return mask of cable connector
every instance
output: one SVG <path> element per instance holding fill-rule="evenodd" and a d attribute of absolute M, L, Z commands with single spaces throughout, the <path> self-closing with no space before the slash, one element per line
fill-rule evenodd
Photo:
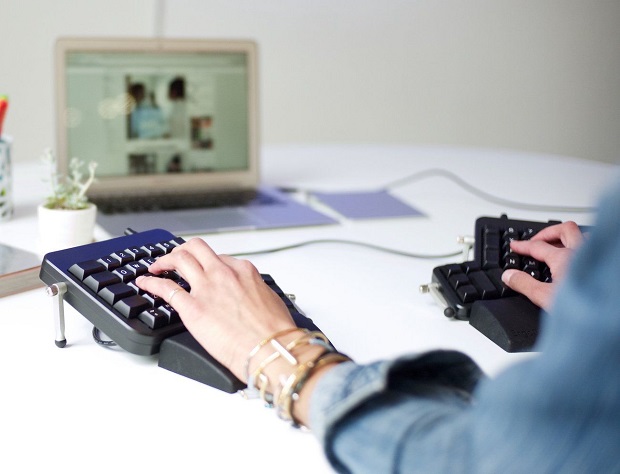
<path fill-rule="evenodd" d="M 456 240 L 458 244 L 463 245 L 463 250 L 462 255 L 463 261 L 467 261 L 471 259 L 470 258 L 471 251 L 475 243 L 475 238 L 472 236 L 458 236 Z"/>

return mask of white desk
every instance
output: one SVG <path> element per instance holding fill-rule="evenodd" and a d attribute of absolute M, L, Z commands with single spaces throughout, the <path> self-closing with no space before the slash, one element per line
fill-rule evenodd
<path fill-rule="evenodd" d="M 300 473 L 331 472 L 313 436 L 291 429 L 258 402 L 248 402 L 158 368 L 155 357 L 142 357 L 95 345 L 88 321 L 66 305 L 67 347 L 59 350 L 54 344 L 51 302 L 42 289 L 0 299 L 1 361 L 0 429 L 3 435 L 0 472 L 40 472 L 54 467 L 65 472 L 278 472 L 295 465 Z M 470 355 L 491 375 L 530 355 L 505 353 L 464 322 L 447 320 L 429 295 L 418 294 L 418 286 L 429 281 L 433 267 L 459 259 L 423 260 L 400 257 L 350 245 L 322 244 L 251 258 L 261 271 L 272 275 L 285 291 L 295 293 L 299 307 L 323 329 L 339 348 L 361 362 L 439 347 L 459 349 Z M 328 191 L 373 189 L 391 181 L 428 168 L 446 168 L 489 193 L 519 201 L 560 205 L 590 206 L 616 173 L 616 166 L 578 160 L 501 151 L 461 150 L 446 148 L 373 147 L 284 147 L 265 150 L 264 178 L 267 183 Z M 558 219 L 590 224 L 593 217 L 587 214 L 559 214 L 508 209 L 480 200 L 443 178 L 431 178 L 395 189 L 397 195 L 426 213 L 428 217 L 348 222 L 332 226 L 210 235 L 204 237 L 221 254 L 275 247 L 319 238 L 353 239 L 416 253 L 443 253 L 458 250 L 456 236 L 473 233 L 475 219 L 482 215 L 497 216 L 506 211 L 510 217 L 537 220 Z M 27 249 L 36 247 L 36 206 L 44 196 L 43 168 L 36 163 L 15 167 L 16 214 L 13 220 L 0 224 L 0 241 Z"/>

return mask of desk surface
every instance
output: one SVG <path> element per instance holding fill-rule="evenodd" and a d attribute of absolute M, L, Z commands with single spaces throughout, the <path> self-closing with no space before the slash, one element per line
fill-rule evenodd
<path fill-rule="evenodd" d="M 0 299 L 0 329 L 5 336 L 0 351 L 2 388 L 0 417 L 4 439 L 0 465 L 0 472 L 38 472 L 54 466 L 66 472 L 241 472 L 273 472 L 272 453 L 280 466 L 296 466 L 299 472 L 331 472 L 314 437 L 281 423 L 272 411 L 233 395 L 228 395 L 157 367 L 156 357 L 143 357 L 95 345 L 88 321 L 67 305 L 65 309 L 68 346 L 62 350 L 55 347 L 51 302 L 42 289 Z M 295 294 L 300 308 L 319 325 L 342 351 L 363 362 L 441 347 L 461 350 L 473 357 L 490 376 L 533 354 L 507 354 L 464 322 L 447 320 L 430 296 L 419 294 L 418 285 L 429 282 L 433 266 L 460 260 L 456 258 L 426 260 L 407 258 L 347 244 L 318 244 L 281 252 L 250 257 L 261 272 L 270 273 L 284 290 Z M 522 202 L 580 206 L 594 206 L 601 191 L 617 175 L 617 166 L 574 159 L 496 150 L 364 146 L 282 147 L 265 150 L 263 173 L 265 184 L 293 186 L 320 191 L 371 190 L 427 168 L 445 168 L 488 193 Z M 409 252 L 433 254 L 457 251 L 456 236 L 472 234 L 476 217 L 506 213 L 509 217 L 536 220 L 572 219 L 584 225 L 593 222 L 591 214 L 527 211 L 502 207 L 474 196 L 443 177 L 433 177 L 394 188 L 393 193 L 425 213 L 427 217 L 343 222 L 328 226 L 208 235 L 204 238 L 220 253 L 252 251 L 319 239 L 351 239 Z M 13 220 L 0 224 L 0 242 L 35 250 L 37 241 L 36 208 L 45 193 L 42 166 L 36 163 L 14 166 L 16 213 Z M 97 238 L 107 237 L 99 229 Z"/>

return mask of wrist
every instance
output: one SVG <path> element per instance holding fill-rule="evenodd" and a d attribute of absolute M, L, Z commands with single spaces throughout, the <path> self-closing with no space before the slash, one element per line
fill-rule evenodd
<path fill-rule="evenodd" d="M 314 387 L 323 374 L 337 364 L 351 359 L 337 352 L 322 333 L 295 328 L 277 333 L 259 343 L 250 353 L 245 365 L 248 387 L 243 394 L 248 398 L 262 397 L 267 406 L 275 408 L 279 417 L 290 422 L 295 426 L 303 425 L 307 426 L 307 416 L 310 396 Z"/>

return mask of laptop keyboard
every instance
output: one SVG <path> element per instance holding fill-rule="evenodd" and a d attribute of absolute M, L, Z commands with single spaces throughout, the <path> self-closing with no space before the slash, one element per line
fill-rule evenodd
<path fill-rule="evenodd" d="M 209 355 L 187 331 L 175 309 L 157 296 L 144 292 L 135 283 L 136 276 L 148 274 L 149 265 L 184 241 L 161 228 L 67 249 L 49 253 L 45 256 L 41 267 L 40 278 L 48 285 L 66 284 L 65 300 L 117 345 L 129 352 L 140 355 L 150 355 L 159 353 L 159 366 L 232 394 L 245 386 L 227 369 Z M 262 274 L 263 280 L 284 302 L 297 326 L 311 330 L 319 330 L 317 326 L 298 309 L 289 296 L 283 292 L 270 275 Z M 174 272 L 167 272 L 157 277 L 174 279 L 179 286 L 191 291 L 189 284 L 179 275 Z M 64 346 L 64 341 L 57 340 L 57 345 Z"/>
<path fill-rule="evenodd" d="M 467 321 L 491 340 L 508 352 L 530 351 L 538 335 L 540 309 L 522 295 L 518 294 L 503 284 L 501 277 L 504 270 L 513 268 L 525 271 L 539 281 L 552 282 L 552 276 L 548 266 L 532 258 L 519 255 L 510 251 L 510 243 L 514 240 L 527 240 L 547 226 L 559 223 L 559 221 L 539 222 L 509 219 L 504 214 L 501 218 L 483 217 L 477 220 L 475 226 L 475 236 L 474 259 L 466 262 L 442 265 L 433 269 L 432 279 L 436 295 L 444 305 L 444 315 L 454 318 Z"/>
<path fill-rule="evenodd" d="M 144 212 L 168 210 L 211 208 L 243 206 L 258 204 L 272 204 L 276 202 L 275 198 L 254 190 L 237 190 L 233 191 L 224 191 L 194 192 L 183 194 L 172 193 L 144 196 L 127 195 L 101 196 L 91 198 L 101 212 L 105 214 L 114 214 L 134 212 Z"/>

